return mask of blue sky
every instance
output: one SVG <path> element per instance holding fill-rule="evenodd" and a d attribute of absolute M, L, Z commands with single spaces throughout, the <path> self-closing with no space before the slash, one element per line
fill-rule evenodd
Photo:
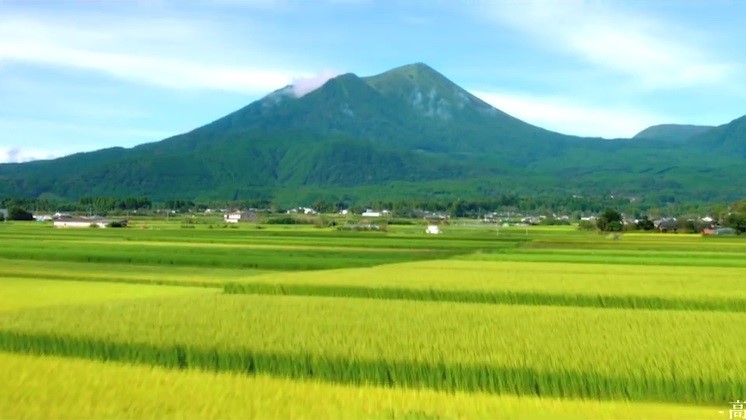
<path fill-rule="evenodd" d="M 129 147 L 191 130 L 235 110 L 289 83 L 313 87 L 333 75 L 350 71 L 364 77 L 412 62 L 425 62 L 471 92 L 504 111 L 533 124 L 564 133 L 591 136 L 628 137 L 650 125 L 662 123 L 722 124 L 746 114 L 746 49 L 741 46 L 746 36 L 746 1 L 650 1 L 326 0 L 104 1 L 0 0 L 0 163 L 45 158 L 115 146 Z"/>

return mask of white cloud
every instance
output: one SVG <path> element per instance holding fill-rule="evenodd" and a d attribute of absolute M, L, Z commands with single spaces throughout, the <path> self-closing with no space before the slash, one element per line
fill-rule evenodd
<path fill-rule="evenodd" d="M 550 130 L 566 134 L 593 137 L 616 138 L 630 138 L 646 127 L 670 121 L 668 118 L 626 109 L 619 109 L 577 104 L 570 100 L 556 97 L 535 96 L 516 93 L 473 91 L 474 95 L 501 110 L 528 123 Z"/>
<path fill-rule="evenodd" d="M 52 159 L 60 156 L 63 154 L 47 150 L 30 149 L 14 148 L 0 147 L 0 163 L 18 163 L 44 159 Z"/>
<path fill-rule="evenodd" d="M 342 73 L 329 70 L 325 70 L 314 76 L 297 78 L 293 80 L 292 86 L 294 95 L 297 97 L 301 97 L 310 92 L 320 87 L 329 80 L 341 74 Z"/>
<path fill-rule="evenodd" d="M 81 27 L 59 23 L 59 19 L 10 15 L 0 18 L 0 62 L 23 62 L 88 70 L 130 81 L 178 89 L 207 89 L 248 93 L 264 93 L 288 84 L 297 73 L 275 68 L 270 65 L 256 64 L 256 57 L 267 53 L 245 44 L 244 58 L 218 51 L 219 40 L 210 40 L 201 23 L 175 20 L 144 19 L 122 22 L 106 18 L 96 22 L 87 19 Z"/>
<path fill-rule="evenodd" d="M 659 20 L 618 7 L 609 2 L 559 1 L 524 1 L 507 3 L 487 2 L 482 10 L 488 16 L 502 25 L 508 25 L 541 41 L 554 50 L 572 55 L 595 67 L 627 76 L 633 85 L 646 89 L 674 88 L 725 83 L 737 74 L 737 67 L 729 62 L 710 55 L 705 37 L 693 28 L 680 28 Z"/>

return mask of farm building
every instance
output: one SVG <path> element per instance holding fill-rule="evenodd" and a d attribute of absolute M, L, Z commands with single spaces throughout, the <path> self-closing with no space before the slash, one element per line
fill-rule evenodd
<path fill-rule="evenodd" d="M 370 209 L 366 209 L 361 215 L 361 216 L 366 217 L 379 217 L 391 215 L 389 214 L 392 213 L 388 210 L 384 210 L 378 211 Z"/>
<path fill-rule="evenodd" d="M 252 222 L 256 221 L 257 217 L 256 213 L 252 212 L 233 212 L 224 214 L 224 223 L 237 223 Z"/>
<path fill-rule="evenodd" d="M 432 224 L 427 227 L 426 232 L 428 234 L 438 234 L 442 233 L 437 225 L 432 225 Z"/>
<path fill-rule="evenodd" d="M 119 227 L 126 226 L 128 221 L 120 220 L 115 221 L 99 217 L 85 218 L 64 217 L 53 220 L 53 226 L 56 228 L 88 228 L 92 227 L 105 228 L 115 225 Z"/>
<path fill-rule="evenodd" d="M 96 227 L 105 228 L 109 221 L 104 219 L 93 219 L 71 218 L 62 218 L 54 221 L 53 224 L 55 228 L 86 228 L 96 226 Z"/>
<path fill-rule="evenodd" d="M 676 218 L 668 218 L 664 219 L 660 219 L 653 222 L 655 227 L 662 233 L 672 232 L 676 233 L 678 230 L 678 224 Z"/>
<path fill-rule="evenodd" d="M 364 217 L 379 217 L 382 215 L 381 212 L 378 211 L 374 211 L 370 209 L 366 209 L 361 215 Z"/>
<path fill-rule="evenodd" d="M 9 219 L 8 218 L 8 210 L 6 209 L 0 209 L 0 219 L 5 220 Z"/>

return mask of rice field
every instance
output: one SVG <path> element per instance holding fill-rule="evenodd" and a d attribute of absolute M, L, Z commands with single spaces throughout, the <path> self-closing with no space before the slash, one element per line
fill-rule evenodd
<path fill-rule="evenodd" d="M 4 378 L 3 395 L 0 399 L 0 416 L 4 418 L 142 418 L 146 417 L 215 418 L 533 418 L 613 418 L 700 419 L 715 418 L 712 407 L 619 401 L 574 400 L 458 392 L 448 393 L 424 389 L 402 389 L 368 386 L 350 386 L 317 381 L 283 379 L 270 376 L 216 373 L 193 370 L 178 370 L 118 363 L 108 363 L 50 356 L 40 357 L 0 352 L 0 376 Z"/>
<path fill-rule="evenodd" d="M 229 293 L 328 296 L 508 304 L 590 307 L 608 307 L 654 309 L 681 309 L 746 312 L 746 291 L 742 277 L 745 269 L 734 268 L 609 265 L 593 263 L 544 263 L 466 261 L 459 259 L 384 265 L 365 269 L 348 269 L 327 271 L 260 275 L 225 284 L 225 291 Z"/>
<path fill-rule="evenodd" d="M 440 236 L 426 236 L 418 226 L 391 226 L 389 232 L 346 232 L 306 227 L 243 226 L 235 229 L 182 229 L 175 223 L 146 228 L 57 230 L 41 224 L 0 224 L 0 372 L 11 379 L 0 397 L 0 417 L 219 417 L 536 418 L 552 415 L 573 418 L 723 418 L 731 402 L 746 397 L 746 359 L 739 326 L 746 324 L 746 242 L 739 238 L 705 238 L 694 235 L 627 234 L 615 239 L 565 228 L 509 229 L 450 227 Z M 75 386 L 60 386 L 73 375 Z"/>
<path fill-rule="evenodd" d="M 125 300 L 155 298 L 159 297 L 172 296 L 202 295 L 210 292 L 192 287 L 181 287 L 177 288 L 151 285 L 146 286 L 114 283 L 79 283 L 38 278 L 34 279 L 22 278 L 16 278 L 3 275 L 0 279 L 0 313 L 42 307 L 67 307 L 71 305 Z"/>

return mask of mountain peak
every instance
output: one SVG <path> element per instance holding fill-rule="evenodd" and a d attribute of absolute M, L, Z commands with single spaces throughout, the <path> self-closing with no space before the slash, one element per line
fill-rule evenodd
<path fill-rule="evenodd" d="M 424 63 L 419 62 L 394 68 L 377 75 L 366 78 L 369 84 L 373 85 L 374 87 L 394 82 L 413 84 L 442 84 L 455 85 L 443 75 Z"/>
<path fill-rule="evenodd" d="M 449 121 L 456 114 L 465 110 L 491 113 L 496 111 L 493 107 L 477 98 L 466 91 L 437 71 L 422 62 L 418 62 L 395 68 L 375 76 L 362 79 L 386 97 L 399 99 L 408 102 L 413 108 L 426 116 Z"/>
<path fill-rule="evenodd" d="M 416 74 L 417 73 L 427 73 L 436 74 L 442 77 L 442 75 L 434 69 L 426 64 L 422 62 L 413 63 L 397 67 L 396 67 L 385 72 L 382 74 L 389 73 Z"/>

